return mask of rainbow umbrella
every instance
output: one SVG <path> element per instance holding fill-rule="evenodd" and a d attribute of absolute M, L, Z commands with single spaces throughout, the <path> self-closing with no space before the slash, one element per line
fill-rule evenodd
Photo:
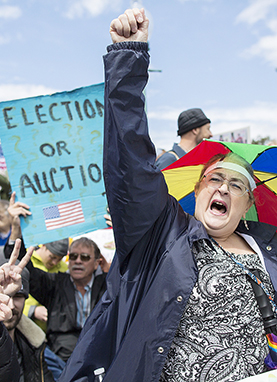
<path fill-rule="evenodd" d="M 220 153 L 224 154 L 229 152 L 233 152 L 241 156 L 249 162 L 253 168 L 257 187 L 254 191 L 255 203 L 248 212 L 246 216 L 246 220 L 259 221 L 271 224 L 277 226 L 277 146 L 270 146 L 235 143 L 205 140 L 179 160 L 164 169 L 163 173 L 169 189 L 169 193 L 177 199 L 184 210 L 193 215 L 195 207 L 194 187 L 200 175 L 203 165 L 214 155 Z"/>

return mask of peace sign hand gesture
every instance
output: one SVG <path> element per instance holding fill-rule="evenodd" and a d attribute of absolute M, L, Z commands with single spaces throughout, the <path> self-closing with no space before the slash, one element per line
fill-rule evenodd
<path fill-rule="evenodd" d="M 0 267 L 0 292 L 5 294 L 9 296 L 13 296 L 21 287 L 21 274 L 23 269 L 29 262 L 34 249 L 34 247 L 30 247 L 27 252 L 20 262 L 16 266 L 15 264 L 18 257 L 21 244 L 21 240 L 17 239 L 12 253 L 10 258 L 8 262 L 4 264 Z"/>

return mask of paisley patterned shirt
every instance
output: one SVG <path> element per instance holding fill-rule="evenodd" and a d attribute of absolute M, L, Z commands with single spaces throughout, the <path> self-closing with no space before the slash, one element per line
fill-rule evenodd
<path fill-rule="evenodd" d="M 214 244 L 207 241 L 201 240 L 194 244 L 193 252 L 196 259 L 199 272 L 198 280 L 194 287 L 182 317 L 169 352 L 159 382 L 222 382 L 237 381 L 266 371 L 264 360 L 268 353 L 267 339 L 264 333 L 263 322 L 253 290 L 248 278 L 239 266 L 230 258 L 226 252 Z M 260 278 L 270 293 L 274 293 L 269 276 L 265 271 L 257 254 L 231 255 L 250 270 L 255 268 L 260 270 Z"/>

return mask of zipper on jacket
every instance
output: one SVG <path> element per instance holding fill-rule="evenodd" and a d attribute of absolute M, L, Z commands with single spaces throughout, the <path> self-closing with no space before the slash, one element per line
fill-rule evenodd
<path fill-rule="evenodd" d="M 45 350 L 46 345 L 45 343 L 40 354 L 40 360 L 41 376 L 41 381 L 44 382 L 44 378 L 43 363 L 43 354 Z"/>

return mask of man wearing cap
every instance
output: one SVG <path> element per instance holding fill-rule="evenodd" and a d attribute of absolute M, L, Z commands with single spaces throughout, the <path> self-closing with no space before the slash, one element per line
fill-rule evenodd
<path fill-rule="evenodd" d="M 160 156 L 156 162 L 156 166 L 161 170 L 178 160 L 195 147 L 204 139 L 208 139 L 212 137 L 212 134 L 210 130 L 210 125 L 211 121 L 206 116 L 202 110 L 198 108 L 194 108 L 183 111 L 179 116 L 178 119 L 178 129 L 177 134 L 181 137 L 179 144 L 174 143 L 172 150 L 171 150 Z"/>
<path fill-rule="evenodd" d="M 19 382 L 38 382 L 42 381 L 51 382 L 55 381 L 52 374 L 47 367 L 44 357 L 44 350 L 46 345 L 45 338 L 46 340 L 45 333 L 30 319 L 23 315 L 23 311 L 25 300 L 28 296 L 29 292 L 29 271 L 24 268 L 21 274 L 22 288 L 14 294 L 10 294 L 10 298 L 12 306 L 12 317 L 3 321 L 4 324 L 15 346 L 16 354 L 20 369 L 20 375 Z M 4 375 L 2 379 L 1 371 L 0 376 L 1 381 L 4 380 Z"/>
<path fill-rule="evenodd" d="M 68 268 L 67 264 L 61 259 L 67 255 L 68 249 L 68 238 L 60 240 L 41 245 L 34 250 L 31 260 L 34 266 L 35 267 L 41 269 L 46 272 L 54 273 L 61 272 L 66 272 Z M 26 301 L 23 313 L 30 318 L 32 318 L 46 333 L 47 325 L 47 319 L 48 313 L 46 308 L 40 304 L 34 297 L 30 295 Z"/>

